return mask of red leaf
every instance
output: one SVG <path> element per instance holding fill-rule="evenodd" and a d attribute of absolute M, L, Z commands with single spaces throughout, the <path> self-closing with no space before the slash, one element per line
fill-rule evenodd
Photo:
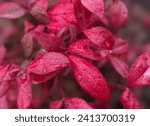
<path fill-rule="evenodd" d="M 139 103 L 137 99 L 133 93 L 131 92 L 129 88 L 126 88 L 123 92 L 120 98 L 121 103 L 123 104 L 123 108 L 126 109 L 138 109 L 139 107 Z"/>
<path fill-rule="evenodd" d="M 0 82 L 4 82 L 9 81 L 14 79 L 18 73 L 20 69 L 19 66 L 18 66 L 14 64 L 8 64 L 6 65 L 0 66 Z"/>
<path fill-rule="evenodd" d="M 12 0 L 15 2 L 19 4 L 23 7 L 27 9 L 31 9 L 29 8 L 34 4 L 36 0 Z"/>
<path fill-rule="evenodd" d="M 52 14 L 58 15 L 68 13 L 72 13 L 73 9 L 73 3 L 72 5 L 70 1 L 61 1 L 57 3 L 49 12 L 51 14 Z"/>
<path fill-rule="evenodd" d="M 112 49 L 113 54 L 121 54 L 129 52 L 128 51 L 128 44 L 126 40 L 124 40 L 121 38 L 117 36 L 115 36 L 115 44 L 113 50 Z"/>
<path fill-rule="evenodd" d="M 141 86 L 150 85 L 150 52 L 145 52 L 147 53 L 144 53 L 137 58 L 131 67 L 129 73 L 128 82 L 128 86 Z"/>
<path fill-rule="evenodd" d="M 9 86 L 8 82 L 1 82 L 0 85 L 0 98 L 4 96 L 4 94 L 5 96 L 9 88 Z"/>
<path fill-rule="evenodd" d="M 10 81 L 16 78 L 16 76 L 18 73 L 20 69 L 17 65 L 13 64 L 10 64 L 6 65 L 0 66 L 0 97 L 4 96 L 7 92 L 11 84 L 11 82 Z"/>
<path fill-rule="evenodd" d="M 69 43 L 70 41 L 70 44 L 76 40 L 77 34 L 77 29 L 75 25 L 69 25 L 68 30 L 69 28 L 70 39 Z"/>
<path fill-rule="evenodd" d="M 126 78 L 127 77 L 129 72 L 129 68 L 125 62 L 120 60 L 120 59 L 114 56 L 109 56 L 109 58 L 113 66 L 116 70 L 121 76 Z"/>
<path fill-rule="evenodd" d="M 10 66 L 11 65 L 2 65 L 4 66 L 0 66 L 0 82 L 2 82 L 4 77 L 5 77 L 6 73 L 7 73 Z"/>
<path fill-rule="evenodd" d="M 149 27 L 150 27 L 150 15 L 148 14 L 143 17 L 145 18 L 142 18 L 144 26 Z"/>
<path fill-rule="evenodd" d="M 69 56 L 75 77 L 76 79 L 79 83 L 82 88 L 92 96 L 100 101 L 105 103 L 109 102 L 110 98 L 110 91 L 107 85 L 106 81 L 98 69 L 95 67 L 89 62 L 87 62 L 87 61 L 77 57 L 73 56 Z"/>
<path fill-rule="evenodd" d="M 104 14 L 104 4 L 103 0 L 81 0 L 82 5 L 86 8 L 91 12 L 95 14 L 100 18 L 102 18 Z"/>
<path fill-rule="evenodd" d="M 59 74 L 59 71 L 55 71 L 44 75 L 33 74 L 33 73 L 30 74 L 31 78 L 33 84 L 40 84 L 45 82 L 53 78 L 58 74 Z"/>
<path fill-rule="evenodd" d="M 21 41 L 22 46 L 24 51 L 25 56 L 28 57 L 30 56 L 33 50 L 33 33 L 32 32 L 28 32 L 26 33 L 25 33 Z"/>
<path fill-rule="evenodd" d="M 9 103 L 12 103 L 13 102 L 13 104 L 9 104 L 10 108 L 13 106 L 14 106 L 15 103 L 15 106 L 16 106 L 16 100 L 18 96 L 18 92 L 16 87 L 11 87 L 7 93 L 6 96 L 7 96 L 7 100 L 9 101 Z M 17 84 L 14 84 L 17 85 Z M 16 82 L 15 82 L 16 83 Z"/>
<path fill-rule="evenodd" d="M 64 100 L 62 99 L 60 100 L 51 102 L 49 105 L 49 108 L 54 109 L 60 109 L 62 106 Z"/>
<path fill-rule="evenodd" d="M 38 42 L 41 46 L 42 48 L 48 51 L 57 51 L 64 50 L 66 48 L 64 42 L 64 41 L 59 38 L 56 37 L 49 34 L 48 34 L 41 32 L 36 32 L 35 30 L 34 35 L 34 37 Z"/>
<path fill-rule="evenodd" d="M 27 20 L 24 22 L 24 28 L 25 26 L 24 31 L 26 33 L 33 29 L 35 26 L 34 24 Z"/>
<path fill-rule="evenodd" d="M 95 28 L 88 29 L 84 31 L 84 33 L 88 38 L 89 40 L 96 44 L 96 45 L 105 49 L 112 49 L 114 44 L 114 39 L 112 33 L 110 31 L 103 27 L 93 27 Z"/>
<path fill-rule="evenodd" d="M 67 51 L 72 53 L 75 54 L 80 55 L 80 56 L 94 60 L 100 60 L 104 58 L 108 53 L 107 51 L 102 53 L 102 50 L 93 43 L 87 39 L 83 39 L 79 40 L 75 42 L 68 47 Z"/>
<path fill-rule="evenodd" d="M 85 13 L 86 15 L 85 11 L 85 7 L 84 9 L 83 6 L 81 4 L 80 0 L 73 0 L 73 4 L 74 14 L 77 21 L 78 22 L 77 25 L 79 28 L 77 28 L 81 30 L 81 31 L 85 29 L 86 27 L 86 18 Z"/>
<path fill-rule="evenodd" d="M 45 26 L 41 24 L 37 26 L 33 31 L 38 32 L 43 32 L 45 28 Z"/>
<path fill-rule="evenodd" d="M 47 11 L 48 7 L 48 0 L 37 0 L 34 5 L 34 7 L 33 5 L 30 11 L 31 14 L 40 22 L 45 23 L 49 23 L 50 19 L 49 19 Z"/>
<path fill-rule="evenodd" d="M 37 0 L 34 5 L 35 6 L 45 10 L 49 9 L 48 8 L 48 0 Z"/>
<path fill-rule="evenodd" d="M 74 7 L 74 14 L 76 18 L 77 22 L 76 26 L 77 25 L 78 32 L 81 32 L 90 27 L 93 27 L 94 24 L 95 26 L 96 22 L 99 22 L 99 20 L 97 16 L 93 13 L 92 13 L 87 9 L 83 6 L 82 5 L 80 0 L 72 0 Z"/>
<path fill-rule="evenodd" d="M 9 107 L 8 103 L 7 98 L 8 97 L 4 96 L 0 98 L 0 109 L 8 109 Z"/>
<path fill-rule="evenodd" d="M 108 19 L 110 20 L 111 26 L 115 29 L 117 29 L 123 25 L 127 20 L 128 15 L 128 11 L 126 6 L 121 0 L 117 2 L 116 2 L 109 7 L 108 12 Z"/>
<path fill-rule="evenodd" d="M 18 108 L 24 109 L 29 107 L 31 103 L 32 97 L 32 90 L 31 83 L 29 75 L 25 73 L 26 74 L 24 74 L 17 79 L 17 82 L 19 86 L 19 91 L 17 101 Z"/>
<path fill-rule="evenodd" d="M 26 12 L 25 9 L 24 9 L 16 3 L 14 2 L 2 2 L 4 3 L 0 3 L 0 18 L 5 18 L 14 19 L 22 17 Z"/>
<path fill-rule="evenodd" d="M 77 22 L 75 18 L 74 13 L 73 4 L 72 4 L 69 2 L 60 2 L 52 8 L 48 13 L 50 18 L 51 18 L 51 22 L 48 24 L 48 28 L 54 32 L 58 32 L 60 30 L 64 27 L 70 24 L 75 24 Z"/>
<path fill-rule="evenodd" d="M 38 57 L 34 60 L 29 65 L 27 68 L 28 71 L 34 74 L 43 75 L 49 74 L 49 73 L 60 70 L 65 67 L 67 67 L 70 63 L 67 57 L 64 55 L 60 53 L 50 52 L 46 53 L 45 54 Z"/>
<path fill-rule="evenodd" d="M 65 107 L 68 109 L 91 109 L 92 108 L 84 99 L 78 98 L 65 98 L 64 103 L 65 103 Z"/>
<path fill-rule="evenodd" d="M 5 46 L 1 43 L 0 44 L 0 66 L 2 64 L 5 57 L 6 51 L 6 50 Z"/>

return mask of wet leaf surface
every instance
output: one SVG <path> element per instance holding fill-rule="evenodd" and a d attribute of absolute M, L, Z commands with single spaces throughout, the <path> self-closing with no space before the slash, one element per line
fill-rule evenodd
<path fill-rule="evenodd" d="M 82 88 L 92 96 L 97 99 L 101 102 L 107 103 L 108 101 L 109 103 L 110 97 L 110 91 L 106 82 L 106 81 L 103 76 L 98 69 L 89 62 L 83 59 L 79 58 L 75 56 L 69 56 L 69 58 L 70 58 L 73 71 L 75 77 L 78 82 Z"/>

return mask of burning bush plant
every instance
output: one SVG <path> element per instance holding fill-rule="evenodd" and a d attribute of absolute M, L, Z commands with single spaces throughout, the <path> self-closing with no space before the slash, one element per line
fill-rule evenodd
<path fill-rule="evenodd" d="M 83 109 L 94 108 L 98 109 L 115 108 L 129 108 L 133 109 L 140 108 L 148 108 L 148 97 L 149 92 L 148 87 L 150 84 L 150 57 L 149 44 L 139 44 L 139 39 L 136 39 L 138 35 L 128 35 L 133 33 L 131 26 L 134 22 L 127 19 L 130 12 L 127 8 L 128 2 L 124 0 L 51 0 L 7 0 L 0 2 L 0 57 L 0 108 L 50 108 Z M 140 20 L 145 27 L 150 27 L 148 16 L 148 12 L 142 11 L 137 7 L 144 16 Z M 147 98 L 146 100 L 143 100 L 143 96 Z M 140 14 L 135 16 L 139 17 Z"/>

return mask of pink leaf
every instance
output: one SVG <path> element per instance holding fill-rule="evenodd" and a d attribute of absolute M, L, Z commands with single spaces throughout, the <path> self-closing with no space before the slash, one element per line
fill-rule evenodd
<path fill-rule="evenodd" d="M 120 0 L 117 2 L 116 2 L 109 7 L 108 12 L 108 17 L 110 21 L 111 25 L 114 29 L 118 29 L 120 27 L 124 24 L 125 24 L 125 23 L 127 20 L 128 15 L 128 11 L 126 5 Z"/>
<path fill-rule="evenodd" d="M 111 62 L 111 63 L 116 70 L 121 76 L 126 78 L 127 77 L 129 72 L 129 68 L 125 62 L 114 56 L 109 56 L 109 58 Z"/>
<path fill-rule="evenodd" d="M 91 63 L 87 61 L 82 59 L 75 56 L 69 56 L 69 57 L 71 61 L 72 68 L 76 79 L 79 83 L 82 88 L 92 96 L 100 101 L 105 103 L 109 102 L 110 98 L 110 91 L 107 85 L 106 81 L 98 69 L 91 64 Z"/>
<path fill-rule="evenodd" d="M 96 45 L 105 49 L 112 49 L 114 44 L 114 39 L 112 33 L 110 31 L 103 27 L 93 27 L 95 28 L 88 29 L 84 31 L 84 33 L 88 38 L 89 40 L 96 44 Z"/>
<path fill-rule="evenodd" d="M 120 98 L 121 103 L 123 104 L 123 108 L 126 109 L 138 109 L 139 107 L 139 103 L 137 99 L 133 93 L 131 92 L 129 88 L 126 88 L 123 92 Z"/>
<path fill-rule="evenodd" d="M 101 53 L 100 51 L 102 50 L 96 45 L 87 39 L 82 39 L 80 40 L 79 40 L 70 45 L 67 50 L 68 52 L 79 55 L 83 57 L 88 58 L 94 60 L 101 60 L 107 55 L 107 51 L 102 54 Z"/>
<path fill-rule="evenodd" d="M 49 73 L 60 70 L 65 67 L 67 67 L 70 63 L 67 57 L 64 55 L 60 53 L 50 52 L 46 53 L 45 54 L 38 57 L 34 60 L 29 65 L 27 68 L 28 71 L 34 74 L 43 75 L 49 74 Z"/>
<path fill-rule="evenodd" d="M 147 53 L 144 53 L 137 58 L 131 67 L 129 73 L 128 82 L 128 86 L 141 86 L 150 85 L 150 52 L 145 52 Z"/>
<path fill-rule="evenodd" d="M 4 3 L 0 3 L 0 18 L 5 18 L 14 19 L 22 17 L 26 12 L 25 9 L 24 9 L 16 3 L 14 2 L 2 2 Z"/>
<path fill-rule="evenodd" d="M 84 99 L 78 98 L 65 98 L 64 103 L 65 103 L 65 107 L 68 109 L 91 109 L 92 108 Z"/>
<path fill-rule="evenodd" d="M 33 33 L 32 32 L 28 32 L 26 33 L 25 33 L 21 41 L 22 46 L 24 51 L 25 56 L 28 57 L 30 56 L 33 50 Z"/>
<path fill-rule="evenodd" d="M 95 14 L 100 18 L 102 18 L 104 14 L 104 4 L 103 0 L 81 0 L 82 5 L 86 8 L 91 12 Z"/>
<path fill-rule="evenodd" d="M 70 24 L 75 24 L 77 22 L 75 18 L 74 13 L 73 4 L 72 4 L 69 2 L 60 2 L 56 5 L 50 10 L 49 11 L 48 13 L 51 20 L 52 21 L 48 24 L 48 28 L 54 32 L 58 32 L 60 30 L 64 27 Z"/>
<path fill-rule="evenodd" d="M 48 34 L 41 32 L 34 32 L 34 37 L 38 42 L 41 46 L 42 48 L 48 51 L 58 51 L 63 50 L 67 47 L 65 47 L 64 41 L 59 38 L 56 37 L 49 34 Z"/>
<path fill-rule="evenodd" d="M 17 82 L 19 86 L 19 91 L 17 101 L 18 108 L 24 109 L 29 107 L 31 103 L 32 97 L 32 90 L 31 83 L 29 75 L 25 73 L 26 74 L 24 74 L 17 79 Z"/>

